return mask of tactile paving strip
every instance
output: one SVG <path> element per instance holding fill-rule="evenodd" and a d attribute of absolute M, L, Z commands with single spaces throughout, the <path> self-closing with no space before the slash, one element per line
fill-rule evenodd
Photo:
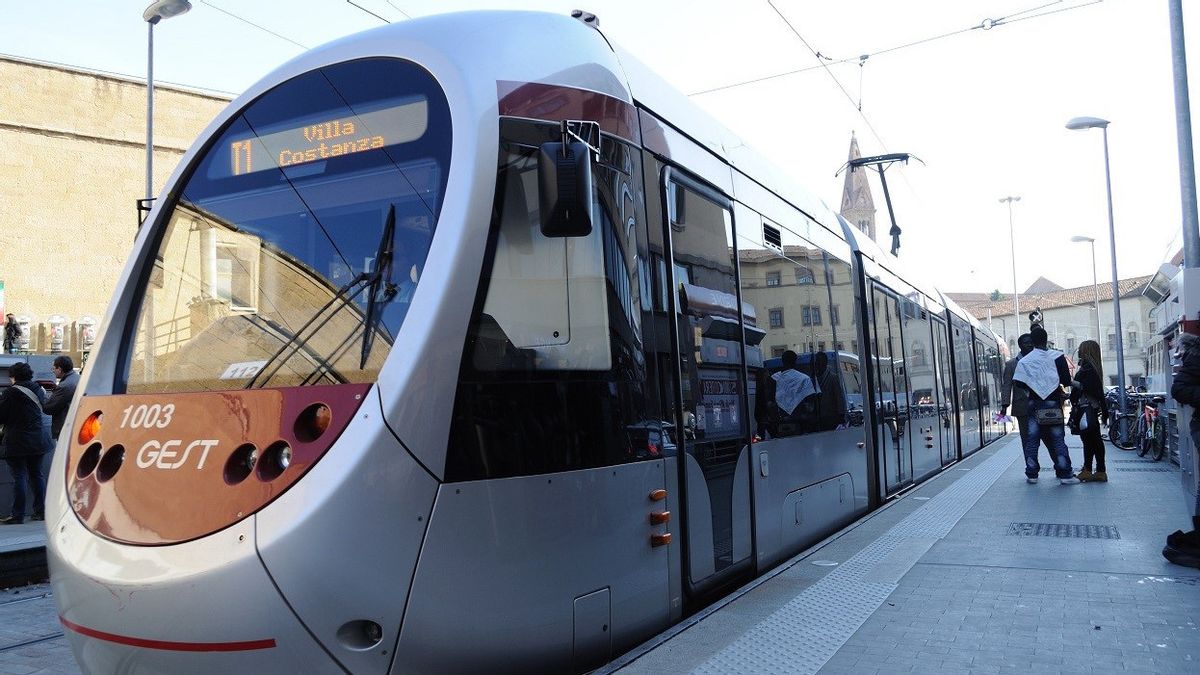
<path fill-rule="evenodd" d="M 1113 471 L 1126 472 L 1170 472 L 1174 470 L 1166 467 L 1121 467 L 1112 469 Z"/>
<path fill-rule="evenodd" d="M 894 591 L 898 584 L 873 582 L 866 578 L 903 542 L 920 539 L 931 540 L 944 537 L 960 519 L 1020 455 L 1016 453 L 999 452 L 983 462 L 894 526 L 885 534 L 797 596 L 693 671 L 697 673 L 816 673 L 845 643 Z M 889 570 L 896 579 L 905 570 Z"/>

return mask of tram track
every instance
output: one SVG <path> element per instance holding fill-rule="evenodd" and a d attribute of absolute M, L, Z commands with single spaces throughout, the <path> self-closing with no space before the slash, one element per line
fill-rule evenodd
<path fill-rule="evenodd" d="M 60 631 L 55 633 L 22 641 L 5 646 L 0 646 L 0 653 L 11 651 L 24 647 L 64 638 L 64 632 Z"/>

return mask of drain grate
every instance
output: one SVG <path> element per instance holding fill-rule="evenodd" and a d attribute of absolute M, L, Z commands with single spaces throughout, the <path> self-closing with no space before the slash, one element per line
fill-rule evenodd
<path fill-rule="evenodd" d="M 1099 539 L 1121 539 L 1116 526 L 1104 525 L 1090 525 L 1039 523 L 1010 523 L 1007 535 L 1012 536 L 1028 536 Z"/>
<path fill-rule="evenodd" d="M 1114 468 L 1113 471 L 1128 472 L 1170 472 L 1174 470 L 1164 467 L 1121 467 L 1119 468 Z"/>

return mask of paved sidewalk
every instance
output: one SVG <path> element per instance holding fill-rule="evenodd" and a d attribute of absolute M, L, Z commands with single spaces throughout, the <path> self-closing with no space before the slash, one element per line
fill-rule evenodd
<path fill-rule="evenodd" d="M 1037 485 L 1025 484 L 1020 446 L 1014 434 L 962 462 L 807 556 L 670 637 L 620 670 L 624 673 L 699 672 L 793 673 L 998 672 L 1047 673 L 1200 672 L 1200 570 L 1173 566 L 1159 555 L 1167 532 L 1191 527 L 1176 468 L 1167 462 L 1153 463 L 1108 446 L 1108 482 L 1061 486 L 1048 470 Z M 1083 450 L 1071 436 L 1072 458 L 1078 464 Z"/>

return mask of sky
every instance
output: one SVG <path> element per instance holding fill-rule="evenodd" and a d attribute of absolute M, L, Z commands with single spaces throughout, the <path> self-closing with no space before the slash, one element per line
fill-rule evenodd
<path fill-rule="evenodd" d="M 237 94 L 306 48 L 392 21 L 451 11 L 515 8 L 567 13 L 578 6 L 599 15 L 602 30 L 836 211 L 844 182 L 834 174 L 846 162 L 850 136 L 855 133 L 864 156 L 905 151 L 923 160 L 888 170 L 888 183 L 902 237 L 902 265 L 922 268 L 943 291 L 1010 292 L 1014 286 L 1008 208 L 999 198 L 1019 195 L 1012 208 L 1017 287 L 1024 290 L 1041 275 L 1067 288 L 1092 283 L 1091 247 L 1069 241 L 1073 234 L 1094 237 L 1100 282 L 1112 279 L 1102 132 L 1067 130 L 1066 121 L 1079 115 L 1107 118 L 1119 277 L 1151 275 L 1181 247 L 1181 197 L 1167 0 L 843 0 L 821 3 L 802 0 L 594 0 L 498 2 L 483 0 L 354 0 L 358 7 L 345 0 L 194 0 L 190 13 L 160 23 L 155 30 L 155 80 Z M 58 0 L 49 12 L 7 12 L 0 26 L 0 53 L 140 77 L 146 75 L 146 25 L 140 16 L 150 0 Z M 883 247 L 890 224 L 878 179 L 871 178 Z M 1184 34 L 1200 41 L 1199 5 L 1184 3 Z M 1190 82 L 1200 81 L 1200 42 L 1194 42 L 1188 65 Z M 796 70 L 802 72 L 735 87 L 716 88 Z"/>

